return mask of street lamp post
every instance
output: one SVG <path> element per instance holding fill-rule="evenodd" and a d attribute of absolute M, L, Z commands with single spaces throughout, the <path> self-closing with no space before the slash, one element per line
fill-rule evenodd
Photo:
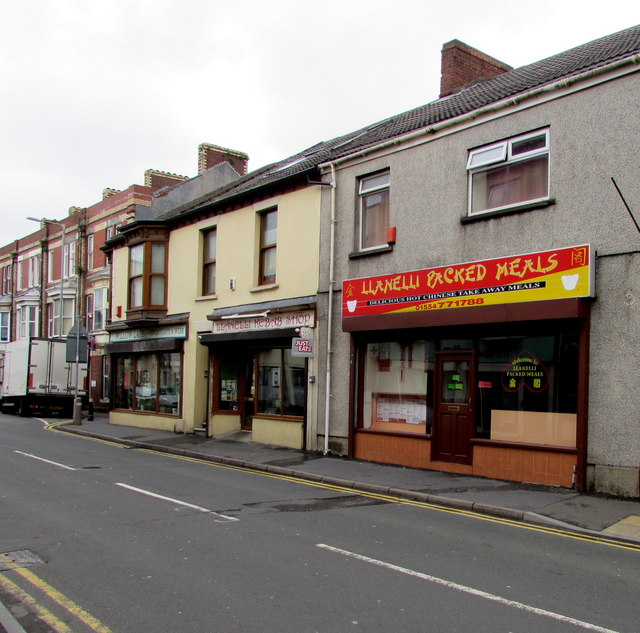
<path fill-rule="evenodd" d="M 27 217 L 26 219 L 40 223 L 42 226 L 46 224 L 58 226 L 62 228 L 61 247 L 60 294 L 59 330 L 58 335 L 61 339 L 63 335 L 63 323 L 64 301 L 63 295 L 64 287 L 64 272 L 65 252 L 64 252 L 66 233 L 66 226 L 64 223 L 44 218 Z M 75 387 L 75 393 L 73 409 L 73 420 L 74 424 L 81 424 L 81 403 L 78 392 L 79 386 L 79 360 L 76 356 Z M 76 349 L 78 349 L 78 340 L 76 340 Z"/>

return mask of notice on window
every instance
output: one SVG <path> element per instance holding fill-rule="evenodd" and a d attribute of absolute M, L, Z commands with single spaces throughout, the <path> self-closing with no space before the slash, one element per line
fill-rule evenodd
<path fill-rule="evenodd" d="M 413 424 L 425 424 L 427 417 L 427 408 L 426 397 L 422 396 L 377 396 L 375 400 L 376 404 L 376 422 L 391 422 Z"/>
<path fill-rule="evenodd" d="M 502 384 L 504 389 L 509 392 L 516 392 L 524 388 L 534 392 L 541 392 L 548 388 L 549 380 L 549 373 L 547 369 L 539 359 L 532 353 L 527 350 L 523 350 L 514 357 L 504 369 L 502 373 Z"/>

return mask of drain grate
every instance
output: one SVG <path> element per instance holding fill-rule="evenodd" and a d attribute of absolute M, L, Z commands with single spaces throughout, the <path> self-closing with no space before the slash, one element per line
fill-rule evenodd
<path fill-rule="evenodd" d="M 5 571 L 17 568 L 33 566 L 33 565 L 44 564 L 44 561 L 33 552 L 27 549 L 9 552 L 0 553 L 0 571 Z"/>

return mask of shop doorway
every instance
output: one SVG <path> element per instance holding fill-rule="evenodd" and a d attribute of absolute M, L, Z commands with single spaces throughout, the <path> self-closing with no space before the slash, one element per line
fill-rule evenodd
<path fill-rule="evenodd" d="M 434 408 L 433 460 L 467 464 L 471 464 L 472 456 L 471 439 L 473 435 L 474 425 L 473 383 L 474 375 L 473 355 L 469 353 L 437 353 L 436 364 Z"/>
<path fill-rule="evenodd" d="M 240 389 L 241 399 L 240 408 L 241 426 L 242 430 L 252 430 L 252 421 L 255 410 L 255 398 L 256 394 L 255 379 L 255 373 L 256 357 L 254 352 L 244 356 L 241 361 L 240 378 Z"/>

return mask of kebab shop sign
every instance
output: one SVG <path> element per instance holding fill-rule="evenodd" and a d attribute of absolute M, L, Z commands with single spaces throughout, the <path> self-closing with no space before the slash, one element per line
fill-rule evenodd
<path fill-rule="evenodd" d="M 342 316 L 346 318 L 393 313 L 440 310 L 533 301 L 593 296 L 594 290 L 593 276 L 594 270 L 592 250 L 589 245 L 572 247 L 395 274 L 343 281 Z"/>

